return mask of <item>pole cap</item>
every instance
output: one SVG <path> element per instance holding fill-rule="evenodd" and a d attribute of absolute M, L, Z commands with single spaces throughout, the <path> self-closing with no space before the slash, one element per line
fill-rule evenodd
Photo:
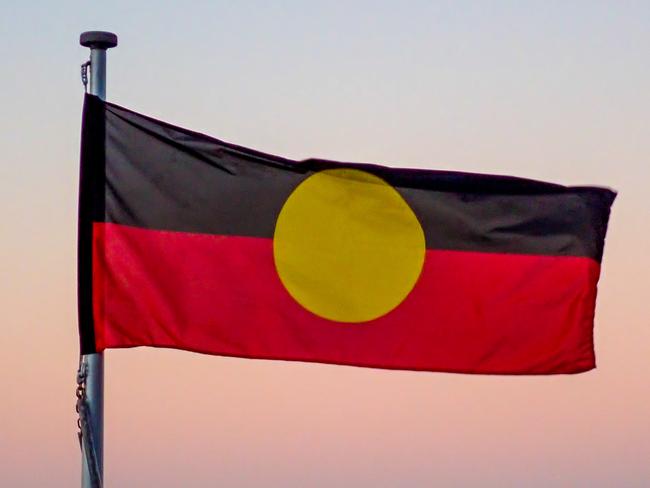
<path fill-rule="evenodd" d="M 80 37 L 80 44 L 85 47 L 100 49 L 107 49 L 115 47 L 118 43 L 118 39 L 116 34 L 110 32 L 100 31 L 89 31 L 81 33 Z"/>

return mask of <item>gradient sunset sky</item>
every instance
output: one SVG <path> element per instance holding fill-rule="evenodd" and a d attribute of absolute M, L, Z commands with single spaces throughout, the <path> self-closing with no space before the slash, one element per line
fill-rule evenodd
<path fill-rule="evenodd" d="M 109 53 L 107 99 L 135 110 L 231 142 L 292 158 L 317 157 L 401 166 L 515 175 L 560 183 L 608 186 L 620 192 L 612 213 L 599 288 L 595 332 L 598 369 L 575 376 L 505 377 L 387 371 L 325 365 L 223 358 L 170 350 L 136 349 L 106 352 L 105 482 L 108 487 L 591 487 L 650 487 L 650 1 L 640 1 L 215 1 L 127 1 L 93 2 L 4 0 L 0 4 L 0 202 L 3 216 L 0 226 L 0 388 L 0 487 L 75 487 L 80 483 L 80 454 L 76 436 L 75 383 L 78 349 L 76 310 L 76 216 L 82 87 L 78 67 L 89 55 L 77 42 L 84 30 L 109 30 L 118 34 L 120 45 Z"/>

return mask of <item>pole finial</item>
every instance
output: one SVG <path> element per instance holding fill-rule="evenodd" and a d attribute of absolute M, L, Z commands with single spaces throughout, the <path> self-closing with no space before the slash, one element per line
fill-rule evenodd
<path fill-rule="evenodd" d="M 118 43 L 118 39 L 116 34 L 110 32 L 100 31 L 89 31 L 81 33 L 80 37 L 80 44 L 85 47 L 100 49 L 107 49 L 116 47 Z"/>

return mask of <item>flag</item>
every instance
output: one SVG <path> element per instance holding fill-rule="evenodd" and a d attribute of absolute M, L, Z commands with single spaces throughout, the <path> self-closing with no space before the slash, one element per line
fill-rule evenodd
<path fill-rule="evenodd" d="M 383 368 L 491 374 L 541 374 L 582 372 L 595 367 L 593 332 L 595 301 L 607 224 L 615 193 L 603 188 L 565 186 L 512 177 L 398 168 L 314 159 L 294 161 L 234 145 L 153 119 L 87 94 L 83 113 L 79 225 L 79 307 L 81 351 L 85 354 L 112 348 L 147 346 L 173 348 L 225 356 L 317 362 Z"/>

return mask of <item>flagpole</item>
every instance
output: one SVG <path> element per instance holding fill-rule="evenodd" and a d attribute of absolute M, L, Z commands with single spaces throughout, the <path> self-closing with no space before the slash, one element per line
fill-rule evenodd
<path fill-rule="evenodd" d="M 95 353 L 82 356 L 82 367 L 85 371 L 85 396 L 89 429 L 82 438 L 82 488 L 96 488 L 103 485 L 103 434 L 104 380 L 104 360 L 103 353 Z M 117 36 L 111 32 L 90 31 L 80 34 L 80 45 L 90 48 L 90 93 L 104 100 L 106 96 L 106 53 L 107 49 L 117 46 Z M 88 451 L 89 445 L 94 449 L 95 473 L 90 472 L 88 461 Z M 92 439 L 85 438 L 92 435 Z"/>

